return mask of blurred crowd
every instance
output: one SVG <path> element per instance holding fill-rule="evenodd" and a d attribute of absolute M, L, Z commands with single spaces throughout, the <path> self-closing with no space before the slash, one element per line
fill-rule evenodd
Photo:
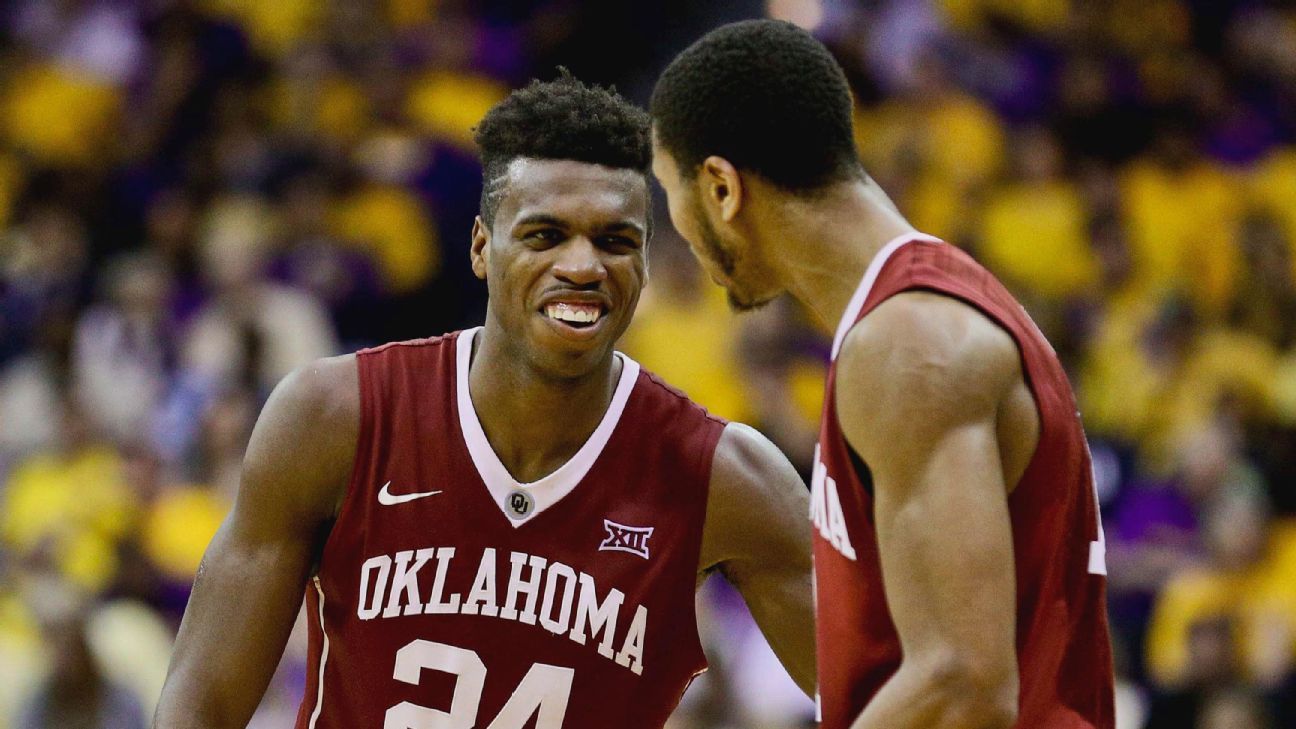
<path fill-rule="evenodd" d="M 262 402 L 281 376 L 308 360 L 394 339 L 427 336 L 481 322 L 486 293 L 465 262 L 481 181 L 469 130 L 486 109 L 532 76 L 551 77 L 558 63 L 643 102 L 660 67 L 692 39 L 723 21 L 769 14 L 812 28 L 839 57 L 856 90 L 859 150 L 867 168 L 919 228 L 969 249 L 1012 287 L 1057 348 L 1075 384 L 1091 442 L 1105 518 L 1122 729 L 1277 729 L 1296 725 L 1296 69 L 1296 9 L 1275 0 L 803 0 L 626 3 L 573 0 L 12 0 L 0 15 L 0 727 L 145 727 L 196 568 L 237 487 L 242 452 Z M 824 332 L 785 300 L 738 319 L 698 269 L 660 210 L 649 285 L 624 349 L 719 414 L 761 427 L 806 471 L 814 445 L 827 349 Z M 813 710 L 781 673 L 734 592 L 713 582 L 703 590 L 703 630 L 714 668 L 687 695 L 674 729 L 813 726 Z M 297 632 L 253 726 L 290 726 L 305 679 L 305 637 Z"/>

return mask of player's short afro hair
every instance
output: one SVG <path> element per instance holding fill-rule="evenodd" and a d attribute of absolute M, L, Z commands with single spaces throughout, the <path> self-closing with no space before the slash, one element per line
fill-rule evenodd
<path fill-rule="evenodd" d="M 544 82 L 535 79 L 526 87 L 516 90 L 489 111 L 474 130 L 475 140 L 481 152 L 484 184 L 481 200 L 481 216 L 487 225 L 492 225 L 508 165 L 518 157 L 587 162 L 614 168 L 632 169 L 648 175 L 651 164 L 650 120 L 645 112 L 624 99 L 614 89 L 585 84 L 561 68 L 559 78 Z"/>
<path fill-rule="evenodd" d="M 671 153 L 686 178 L 693 179 L 706 156 L 719 155 L 739 168 L 755 172 L 781 188 L 798 193 L 810 193 L 830 183 L 864 177 L 855 148 L 852 126 L 852 100 L 845 74 L 827 49 L 807 32 L 785 21 L 751 20 L 726 25 L 712 31 L 681 53 L 662 74 L 653 93 L 650 108 L 659 142 Z"/>

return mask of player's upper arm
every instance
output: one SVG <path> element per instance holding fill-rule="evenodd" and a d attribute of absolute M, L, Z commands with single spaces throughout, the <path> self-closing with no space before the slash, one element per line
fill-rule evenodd
<path fill-rule="evenodd" d="M 782 452 L 762 434 L 746 425 L 729 424 L 717 445 L 712 467 L 701 569 L 717 568 L 739 589 L 767 640 L 796 682 L 808 693 L 813 692 L 815 663 L 810 527 L 808 517 L 808 493 L 804 483 Z"/>
<path fill-rule="evenodd" d="M 1011 528 L 997 426 L 1001 403 L 1022 377 L 1019 353 L 1011 337 L 979 312 L 953 299 L 928 292 L 907 292 L 885 301 L 848 334 L 837 361 L 835 398 L 839 420 L 847 441 L 869 467 L 874 488 L 874 517 L 888 605 L 911 668 L 998 702 L 992 710 L 1015 704 L 1017 682 L 1015 648 L 1016 591 Z"/>
<path fill-rule="evenodd" d="M 1021 378 L 1020 356 L 1011 336 L 973 308 L 949 297 L 927 292 L 905 292 L 886 301 L 847 334 L 837 361 L 836 400 L 839 421 L 848 441 L 869 466 L 874 478 L 911 475 L 931 465 L 931 448 L 969 427 L 996 426 L 999 408 L 1008 392 Z"/>
<path fill-rule="evenodd" d="M 245 456 L 240 488 L 234 506 L 206 551 L 177 639 L 176 648 L 155 721 L 157 727 L 207 727 L 244 726 L 255 709 L 274 670 L 301 603 L 304 584 L 347 487 L 359 425 L 359 399 L 354 356 L 320 360 L 289 375 L 274 391 L 259 418 Z"/>
<path fill-rule="evenodd" d="M 251 537 L 277 539 L 293 533 L 305 534 L 310 525 L 333 519 L 344 498 L 355 454 L 360 412 L 357 364 L 354 355 L 320 360 L 297 370 L 284 379 L 270 396 L 253 432 L 244 461 L 242 479 L 231 523 Z"/>

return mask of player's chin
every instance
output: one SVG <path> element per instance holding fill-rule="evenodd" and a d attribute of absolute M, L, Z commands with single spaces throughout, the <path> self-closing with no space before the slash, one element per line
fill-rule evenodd
<path fill-rule="evenodd" d="M 753 311 L 764 307 L 773 301 L 775 297 L 750 298 L 736 294 L 731 290 L 728 295 L 728 303 L 732 311 L 742 313 Z"/>
<path fill-rule="evenodd" d="M 734 312 L 748 312 L 764 307 L 778 297 L 780 292 L 760 291 L 740 285 L 731 281 L 724 285 L 729 306 Z"/>
<path fill-rule="evenodd" d="M 712 270 L 710 276 L 713 282 L 724 289 L 730 307 L 733 311 L 742 312 L 753 310 L 762 307 L 775 297 L 771 296 L 761 296 L 753 294 L 752 289 L 735 279 Z"/>
<path fill-rule="evenodd" d="M 559 379 L 577 379 L 587 376 L 593 372 L 610 352 L 615 343 L 615 323 L 605 319 L 586 327 L 572 327 L 562 322 L 556 322 L 545 317 L 543 321 L 537 322 L 537 332 L 533 341 L 538 350 L 539 360 L 549 376 Z"/>

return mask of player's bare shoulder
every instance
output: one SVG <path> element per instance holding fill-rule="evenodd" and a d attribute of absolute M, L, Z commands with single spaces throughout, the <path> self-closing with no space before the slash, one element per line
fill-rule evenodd
<path fill-rule="evenodd" d="M 783 482 L 797 478 L 795 471 L 785 456 L 774 443 L 756 429 L 742 423 L 732 422 L 727 424 L 717 444 L 712 464 L 711 495 L 713 501 L 743 503 L 755 499 L 778 499 L 785 489 Z M 771 472 L 787 478 L 769 478 Z"/>
<path fill-rule="evenodd" d="M 285 409 L 291 414 L 306 416 L 319 419 L 318 426 L 349 426 L 353 436 L 358 427 L 360 407 L 357 357 L 354 353 L 338 356 L 318 359 L 291 372 L 276 388 L 271 399 L 281 397 Z"/>
<path fill-rule="evenodd" d="M 360 403 L 357 357 L 351 354 L 317 360 L 294 370 L 278 384 L 263 409 L 250 440 L 244 466 L 246 484 L 262 484 L 277 492 L 277 497 L 295 502 L 305 512 L 331 517 L 343 499 L 354 460 L 360 422 Z"/>
<path fill-rule="evenodd" d="M 763 551 L 774 534 L 788 542 L 774 548 L 797 551 L 810 536 L 804 515 L 808 507 L 804 484 L 787 458 L 768 438 L 752 427 L 739 423 L 728 423 L 715 448 L 708 496 L 707 515 L 702 558 L 704 570 L 720 563 Z M 808 557 L 809 550 L 798 550 Z"/>
<path fill-rule="evenodd" d="M 911 434 L 920 442 L 925 429 L 945 429 L 970 420 L 992 416 L 1009 393 L 1023 382 L 1020 354 L 1011 335 L 972 306 L 948 296 L 922 291 L 907 291 L 885 300 L 853 327 L 844 340 L 837 361 L 835 394 L 838 416 L 848 437 L 857 449 L 868 450 L 871 445 L 903 445 L 891 442 L 898 434 Z"/>
<path fill-rule="evenodd" d="M 704 571 L 718 566 L 727 573 L 747 562 L 788 561 L 809 564 L 808 494 L 800 476 L 779 448 L 759 431 L 741 423 L 728 423 L 718 442 L 713 456 L 700 568 Z"/>

